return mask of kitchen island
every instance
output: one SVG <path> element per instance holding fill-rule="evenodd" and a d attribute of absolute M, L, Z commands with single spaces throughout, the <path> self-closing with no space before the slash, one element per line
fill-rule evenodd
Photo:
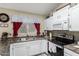
<path fill-rule="evenodd" d="M 22 37 L 22 38 L 16 38 L 15 40 L 14 38 L 11 39 L 10 37 L 7 43 L 5 42 L 5 44 L 3 44 L 0 42 L 0 55 L 2 55 L 2 56 L 10 56 L 11 52 L 10 51 L 11 51 L 11 49 L 10 46 L 12 46 L 12 45 L 18 45 L 18 44 L 21 44 L 21 43 L 24 44 L 24 43 L 28 43 L 29 41 L 30 43 L 28 45 L 28 47 L 31 46 L 31 52 L 30 53 L 34 53 L 35 51 L 33 51 L 34 49 L 33 48 L 36 48 L 37 50 L 36 51 L 38 51 L 38 49 L 40 49 L 39 52 L 41 52 L 39 53 L 40 54 L 40 53 L 45 53 L 41 51 L 43 51 L 46 50 L 47 51 L 46 47 L 47 48 L 47 44 L 46 43 L 44 43 L 44 40 L 46 40 L 47 41 L 46 38 L 43 37 Z M 41 45 L 41 43 L 44 45 Z M 35 43 L 33 43 L 35 41 Z M 19 45 L 20 47 L 21 45 Z M 39 48 L 41 46 L 41 48 Z M 44 47 L 44 46 L 46 46 Z M 23 47 L 23 48 L 25 48 Z M 42 49 L 42 48 L 44 48 Z M 40 42 L 40 43 L 39 43 Z M 43 47 L 42 47 L 43 46 Z M 22 47 L 21 47 L 22 48 Z M 36 47 L 37 47 L 37 48 Z M 37 53 L 37 52 L 36 52 Z M 31 55 L 31 54 L 30 54 Z"/>

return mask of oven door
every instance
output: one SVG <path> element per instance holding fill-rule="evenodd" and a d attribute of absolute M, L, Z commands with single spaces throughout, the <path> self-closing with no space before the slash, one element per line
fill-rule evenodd
<path fill-rule="evenodd" d="M 56 47 L 56 53 L 53 55 L 58 56 L 64 56 L 64 48 Z"/>
<path fill-rule="evenodd" d="M 48 46 L 48 53 L 52 56 L 63 56 L 64 54 L 64 49 L 63 45 L 61 45 L 51 42 L 51 45 L 49 41 Z M 53 50 L 52 51 L 52 49 L 53 49 Z"/>

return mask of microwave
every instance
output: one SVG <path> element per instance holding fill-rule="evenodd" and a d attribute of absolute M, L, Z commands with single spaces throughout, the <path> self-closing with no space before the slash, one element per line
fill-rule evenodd
<path fill-rule="evenodd" d="M 68 20 L 64 20 L 62 21 L 58 21 L 54 23 L 53 24 L 53 30 L 68 30 L 69 29 L 69 25 L 67 24 L 69 24 Z"/>

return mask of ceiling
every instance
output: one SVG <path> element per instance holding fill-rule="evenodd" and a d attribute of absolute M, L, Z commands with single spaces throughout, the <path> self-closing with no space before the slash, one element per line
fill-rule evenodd
<path fill-rule="evenodd" d="M 16 10 L 26 12 L 28 12 L 41 15 L 48 15 L 49 13 L 60 5 L 62 4 L 60 3 L 0 3 L 0 7 L 5 8 Z"/>

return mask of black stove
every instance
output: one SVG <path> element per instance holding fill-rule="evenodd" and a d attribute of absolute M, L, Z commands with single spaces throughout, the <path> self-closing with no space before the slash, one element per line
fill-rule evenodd
<path fill-rule="evenodd" d="M 66 38 L 62 37 L 54 37 L 56 38 L 51 41 L 52 42 L 56 44 L 64 46 L 65 45 L 71 44 L 75 42 L 74 40 L 74 36 L 73 39 Z"/>
<path fill-rule="evenodd" d="M 72 39 L 71 38 L 61 37 L 55 37 L 55 38 L 51 40 L 51 42 L 57 45 L 59 45 L 57 46 L 56 45 L 56 50 L 57 52 L 56 53 L 50 52 L 48 49 L 48 51 L 51 55 L 58 56 L 64 56 L 64 45 L 66 45 L 71 44 L 75 42 L 74 37 L 74 35 Z M 61 46 L 63 48 L 58 47 L 58 46 Z M 49 41 L 50 41 L 50 40 L 49 39 Z"/>

